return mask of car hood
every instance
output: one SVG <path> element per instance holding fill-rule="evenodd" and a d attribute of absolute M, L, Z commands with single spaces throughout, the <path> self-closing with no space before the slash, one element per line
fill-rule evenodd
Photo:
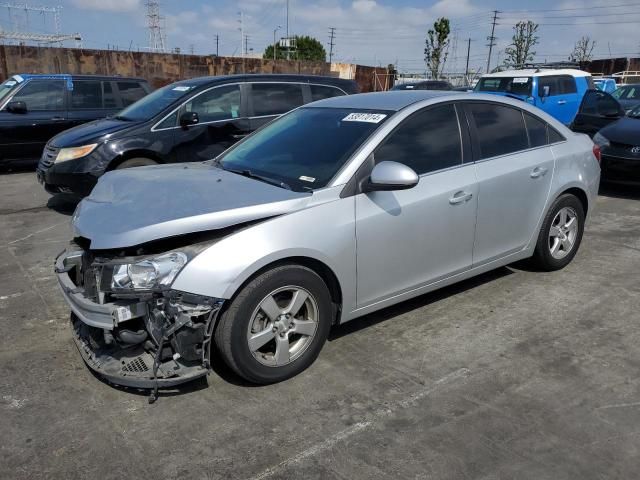
<path fill-rule="evenodd" d="M 91 249 L 110 249 L 131 247 L 151 241 L 184 234 L 220 229 L 242 223 L 292 212 L 304 208 L 311 200 L 311 193 L 295 192 L 252 179 L 203 163 L 190 163 L 157 166 L 141 167 L 110 172 L 102 176 L 90 195 L 78 205 L 72 221 L 75 235 L 89 239 Z"/>
<path fill-rule="evenodd" d="M 632 145 L 640 145 L 640 119 L 624 117 L 603 128 L 600 132 L 603 135 L 610 141 L 623 144 Z"/>
<path fill-rule="evenodd" d="M 107 118 L 86 123 L 64 131 L 51 139 L 49 143 L 56 148 L 61 148 L 96 143 L 102 140 L 108 140 L 110 136 L 117 132 L 139 124 L 139 122 L 125 121 L 112 118 Z"/>

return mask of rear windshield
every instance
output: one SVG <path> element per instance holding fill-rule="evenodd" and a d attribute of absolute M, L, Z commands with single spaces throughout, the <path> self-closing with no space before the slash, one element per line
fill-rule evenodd
<path fill-rule="evenodd" d="M 475 88 L 475 92 L 496 92 L 507 93 L 515 95 L 530 96 L 532 91 L 532 77 L 488 77 L 486 78 L 481 78 Z"/>
<path fill-rule="evenodd" d="M 132 104 L 119 112 L 115 118 L 130 121 L 145 121 L 150 119 L 162 112 L 165 108 L 181 98 L 184 97 L 196 87 L 195 85 L 171 84 L 155 91 Z"/>
<path fill-rule="evenodd" d="M 297 191 L 309 191 L 325 187 L 358 147 L 378 128 L 389 118 L 392 112 L 382 111 L 373 112 L 361 110 L 305 107 L 298 109 L 276 120 L 257 132 L 215 161 L 221 168 L 243 174 L 264 177 L 284 187 Z"/>
<path fill-rule="evenodd" d="M 15 90 L 19 84 L 16 80 L 10 79 L 8 79 L 0 85 L 0 100 L 1 100 L 7 96 L 11 91 Z"/>

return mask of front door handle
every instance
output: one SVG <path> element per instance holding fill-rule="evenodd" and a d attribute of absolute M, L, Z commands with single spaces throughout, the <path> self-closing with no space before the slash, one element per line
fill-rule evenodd
<path fill-rule="evenodd" d="M 556 103 L 559 105 L 563 105 L 567 103 L 566 100 L 560 100 Z"/>
<path fill-rule="evenodd" d="M 468 201 L 472 198 L 473 194 L 469 192 L 463 191 L 457 191 L 449 200 L 449 204 L 454 205 L 464 203 Z"/>
<path fill-rule="evenodd" d="M 235 139 L 241 139 L 247 136 L 249 134 L 247 133 L 244 133 L 240 134 L 231 134 L 231 137 Z"/>
<path fill-rule="evenodd" d="M 547 173 L 548 169 L 544 167 L 536 167 L 530 172 L 530 177 L 535 179 L 543 176 Z"/>
<path fill-rule="evenodd" d="M 51 118 L 51 120 L 56 121 L 62 121 L 66 119 L 63 117 L 57 116 L 55 116 Z"/>

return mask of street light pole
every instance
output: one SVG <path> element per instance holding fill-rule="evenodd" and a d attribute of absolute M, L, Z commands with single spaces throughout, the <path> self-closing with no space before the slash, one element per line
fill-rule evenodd
<path fill-rule="evenodd" d="M 273 59 L 275 62 L 276 58 L 276 52 L 277 48 L 276 43 L 276 32 L 280 29 L 282 28 L 279 24 L 273 32 Z"/>

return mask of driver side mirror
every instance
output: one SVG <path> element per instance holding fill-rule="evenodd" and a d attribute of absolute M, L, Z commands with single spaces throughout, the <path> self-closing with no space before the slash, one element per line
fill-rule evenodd
<path fill-rule="evenodd" d="M 23 101 L 12 101 L 8 103 L 6 108 L 8 112 L 19 114 L 22 114 L 27 113 L 27 106 L 25 102 Z"/>
<path fill-rule="evenodd" d="M 419 177 L 413 169 L 401 163 L 390 161 L 383 161 L 376 165 L 372 171 L 368 181 L 364 187 L 364 191 L 368 192 L 375 191 L 389 191 L 409 189 L 417 185 L 419 181 Z"/>
<path fill-rule="evenodd" d="M 197 112 L 184 112 L 180 117 L 180 126 L 185 127 L 186 127 L 190 125 L 194 125 L 199 123 L 199 117 Z"/>

